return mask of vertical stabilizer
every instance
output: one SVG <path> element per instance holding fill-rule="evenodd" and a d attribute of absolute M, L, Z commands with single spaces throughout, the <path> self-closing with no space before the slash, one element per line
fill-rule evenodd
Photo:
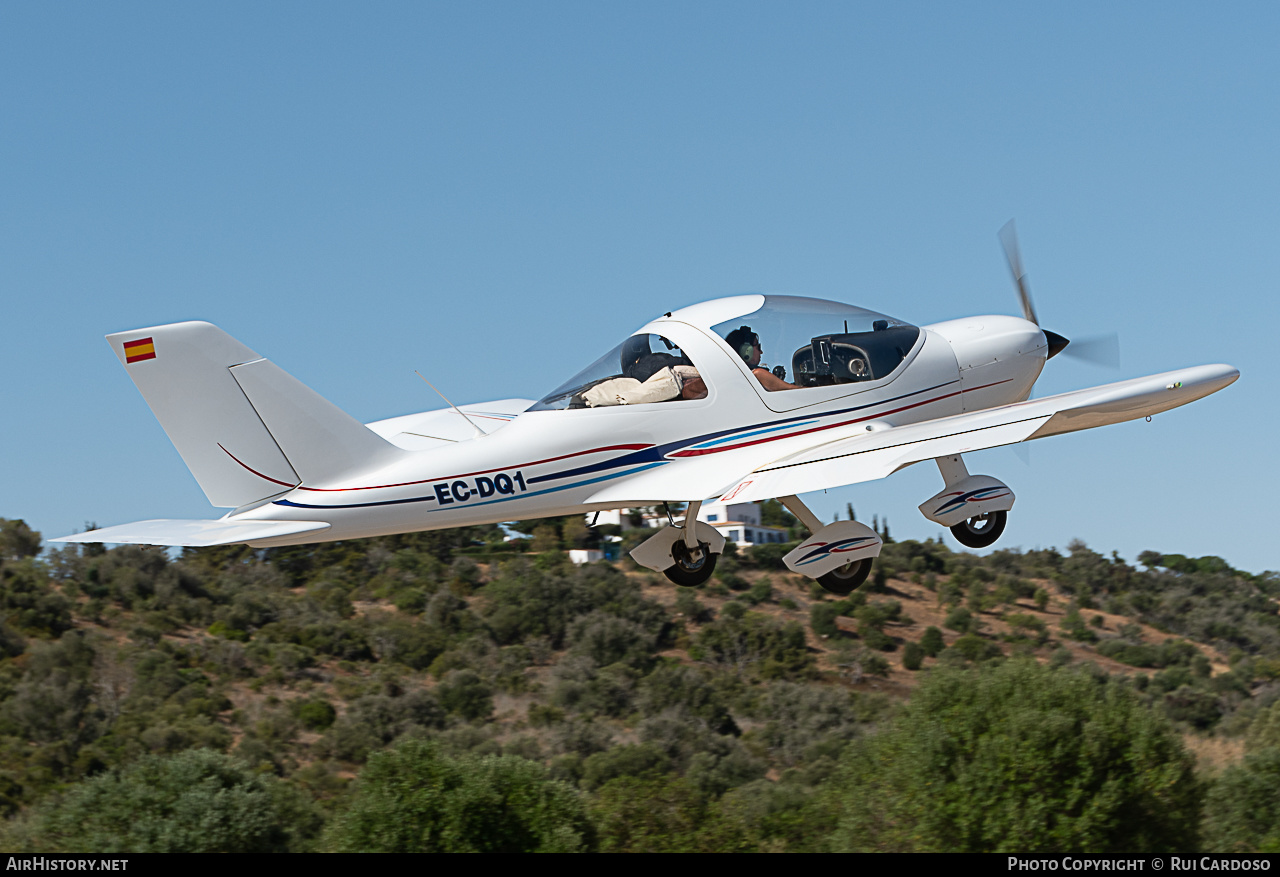
<path fill-rule="evenodd" d="M 205 322 L 184 322 L 108 335 L 107 339 L 213 506 L 235 508 L 279 494 L 306 481 L 322 481 L 385 463 L 403 453 L 283 371 L 213 325 Z"/>

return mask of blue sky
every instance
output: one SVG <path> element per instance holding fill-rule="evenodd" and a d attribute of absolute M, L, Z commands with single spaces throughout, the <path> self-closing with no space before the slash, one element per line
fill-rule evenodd
<path fill-rule="evenodd" d="M 1119 372 L 1055 358 L 1037 386 L 1037 396 L 1198 363 L 1229 362 L 1244 376 L 1221 394 L 1154 419 L 1032 443 L 1028 462 L 1007 448 L 975 455 L 969 468 L 1005 479 L 1020 497 L 999 547 L 1064 547 L 1073 537 L 1132 560 L 1140 550 L 1220 555 L 1244 570 L 1280 569 L 1270 530 L 1277 392 L 1276 339 L 1280 238 L 1280 8 L 1273 4 L 613 3 L 9 3 L 0 5 L 0 311 L 3 327 L 0 452 L 0 517 L 22 517 L 47 536 L 140 519 L 217 517 L 101 337 L 108 332 L 192 318 L 216 323 L 363 421 L 439 406 L 413 372 L 418 368 L 457 403 L 544 394 L 656 314 L 712 297 L 758 291 L 836 298 L 918 323 L 1018 309 L 995 233 L 1016 216 L 1041 323 L 1069 338 L 1118 331 L 1123 351 Z M 942 486 L 935 469 L 919 465 L 880 482 L 807 497 L 825 519 L 852 501 L 861 518 L 887 516 L 898 538 L 938 535 L 914 508 Z"/>

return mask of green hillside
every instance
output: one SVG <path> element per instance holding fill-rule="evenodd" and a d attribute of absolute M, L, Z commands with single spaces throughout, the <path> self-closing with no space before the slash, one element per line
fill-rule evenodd
<path fill-rule="evenodd" d="M 504 544 L 502 530 L 487 527 L 264 551 L 241 547 L 182 551 L 89 545 L 48 551 L 20 520 L 0 520 L 0 846 L 26 852 L 411 850 L 694 851 L 959 850 L 1083 852 L 1280 851 L 1280 573 L 1245 574 L 1221 559 L 1143 553 L 1136 566 L 1073 543 L 1065 550 L 958 554 L 935 542 L 888 542 L 871 579 L 848 599 L 836 599 L 780 565 L 788 546 L 771 545 L 724 556 L 707 587 L 682 590 L 626 560 L 574 568 L 561 549 L 590 538 L 578 519 L 529 524 L 526 541 Z"/>

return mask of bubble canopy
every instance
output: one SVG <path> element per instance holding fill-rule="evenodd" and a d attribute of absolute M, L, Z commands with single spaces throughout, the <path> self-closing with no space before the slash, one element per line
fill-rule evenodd
<path fill-rule="evenodd" d="M 671 314 L 671 319 L 698 325 L 716 334 L 754 370 L 771 368 L 782 381 L 760 382 L 768 390 L 790 390 L 879 380 L 896 370 L 914 347 L 921 332 L 917 327 L 877 312 L 841 303 L 803 297 L 749 295 L 691 306 Z M 705 386 L 699 385 L 696 364 L 665 336 L 642 332 L 631 336 L 549 394 L 528 410 L 551 410 L 644 402 L 677 402 L 705 396 Z"/>
<path fill-rule="evenodd" d="M 810 298 L 766 295 L 759 307 L 709 327 L 753 368 L 782 369 L 782 378 L 797 388 L 880 380 L 896 370 L 917 343 L 919 328 L 881 313 L 846 304 Z M 757 362 L 752 349 L 758 345 L 760 352 Z"/>

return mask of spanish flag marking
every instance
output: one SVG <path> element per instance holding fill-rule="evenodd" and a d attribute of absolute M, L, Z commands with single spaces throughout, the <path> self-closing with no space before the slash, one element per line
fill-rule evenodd
<path fill-rule="evenodd" d="M 156 358 L 155 349 L 152 336 L 123 343 L 123 348 L 127 364 L 133 363 Z"/>

